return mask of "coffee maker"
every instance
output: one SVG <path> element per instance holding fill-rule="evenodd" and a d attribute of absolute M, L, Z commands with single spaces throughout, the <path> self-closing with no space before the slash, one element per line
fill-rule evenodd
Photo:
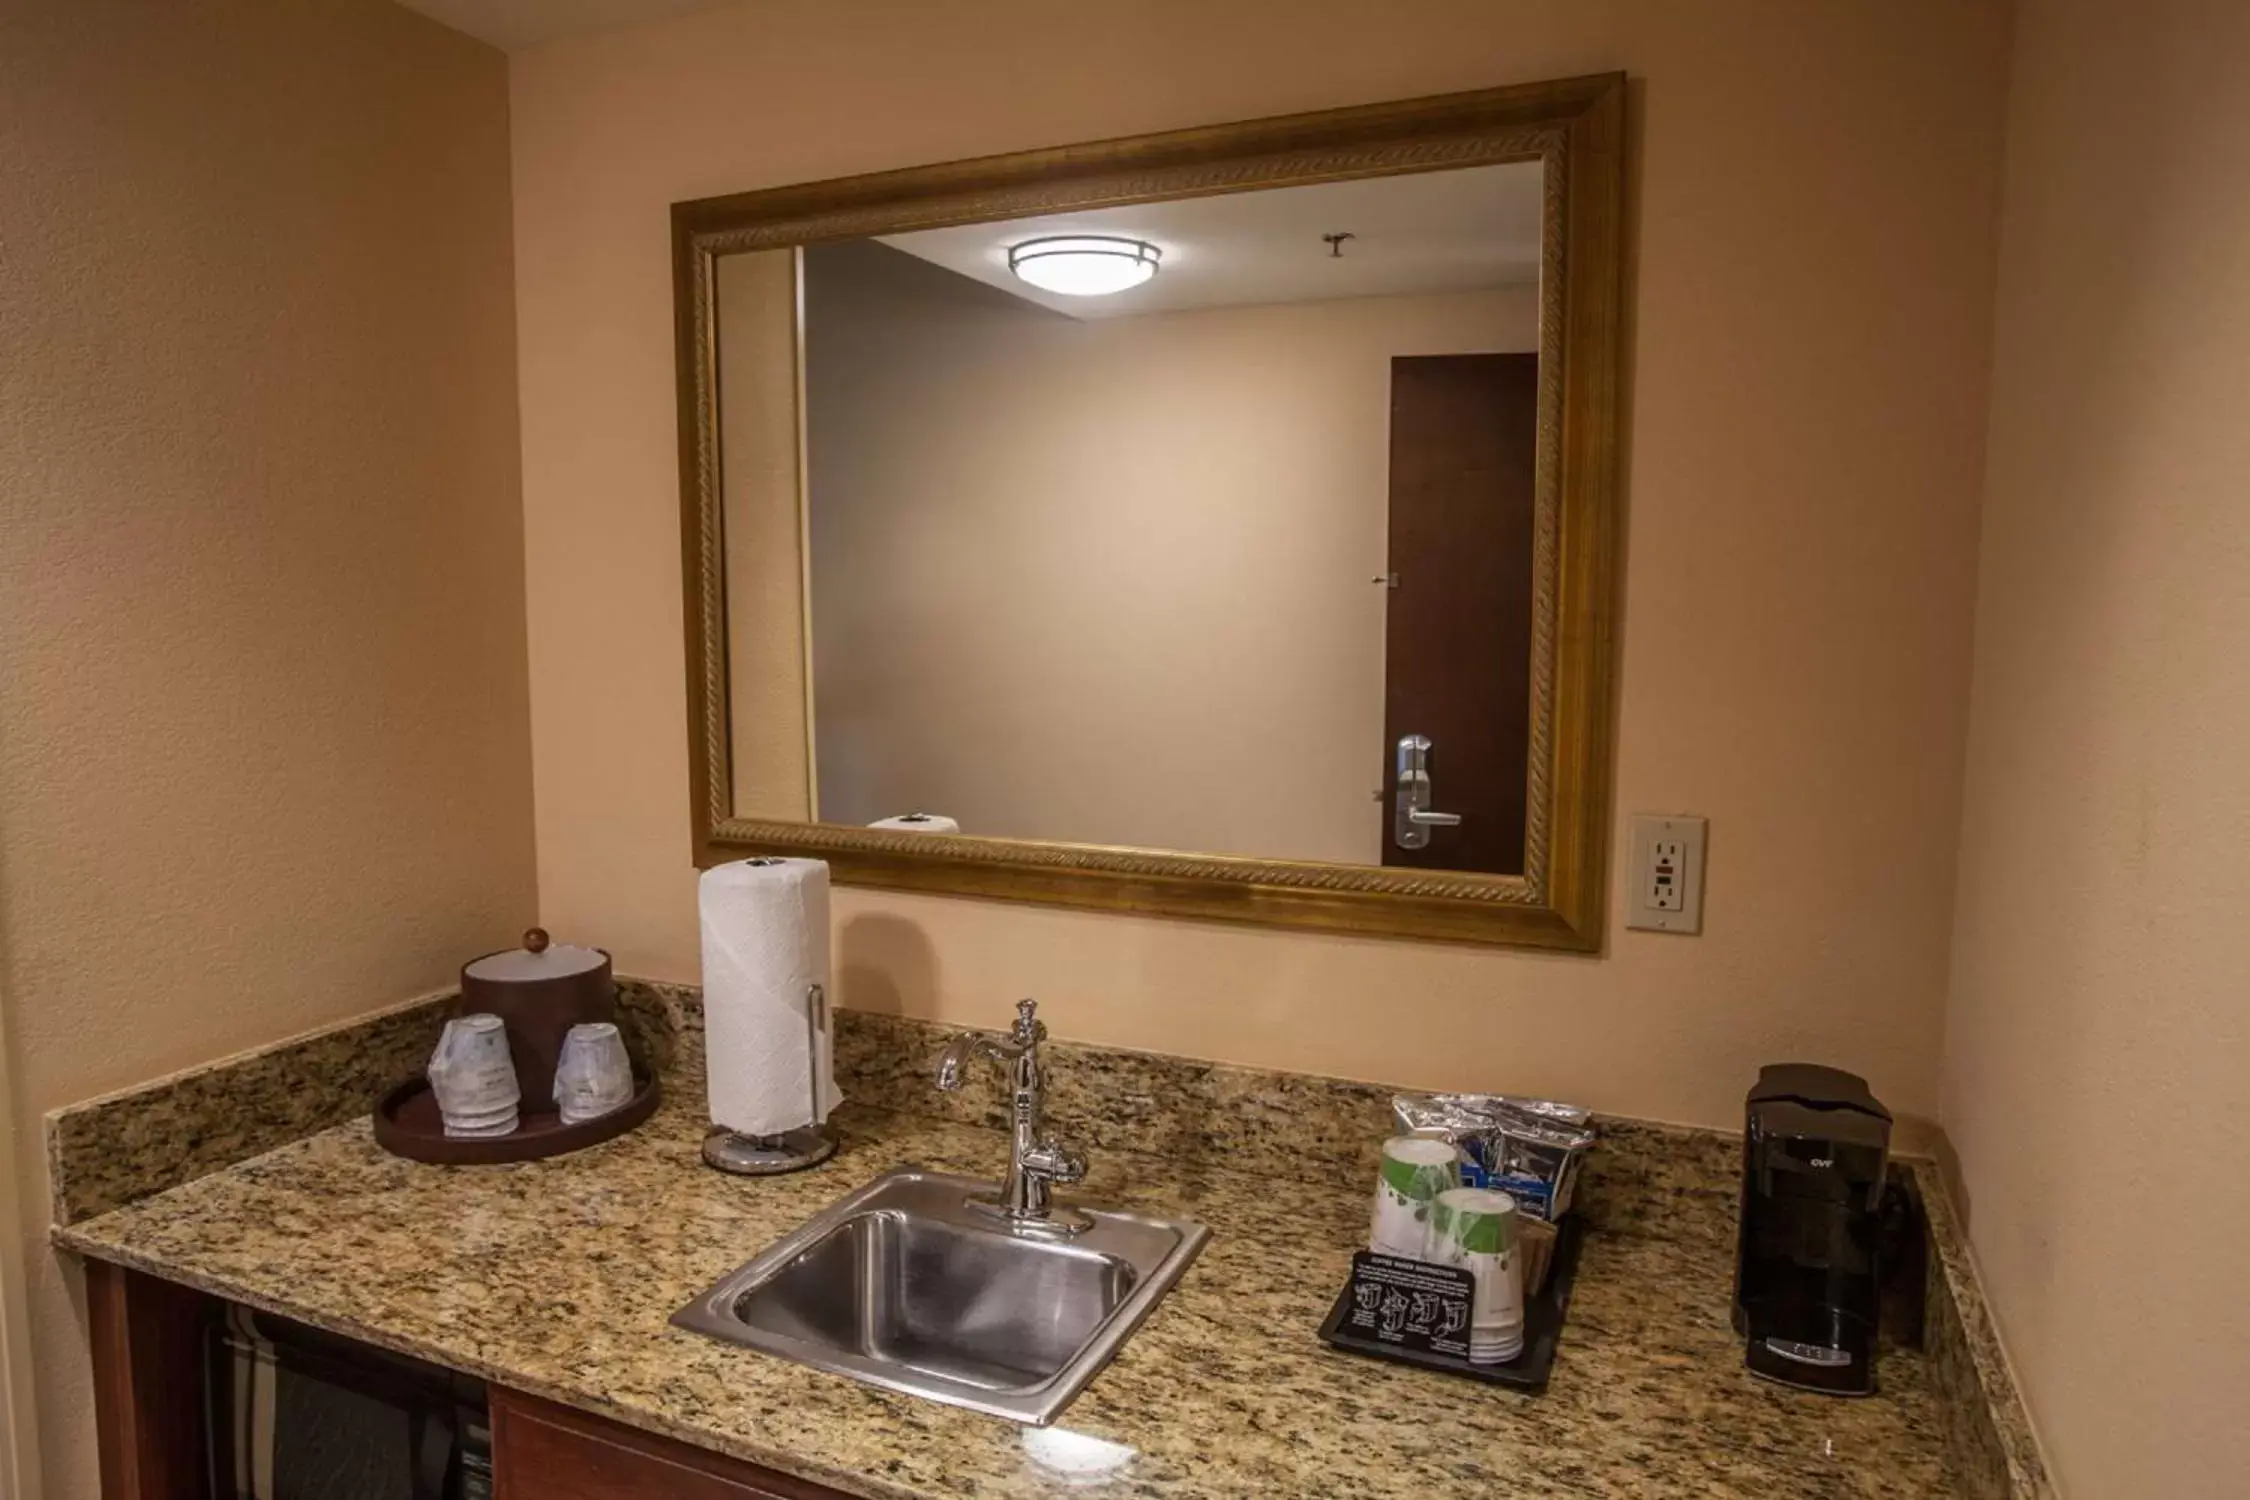
<path fill-rule="evenodd" d="M 1785 1384 L 1840 1396 L 1874 1393 L 1884 1195 L 1891 1117 L 1857 1075 L 1816 1064 L 1778 1064 L 1765 1067 L 1747 1098 L 1734 1326 L 1747 1340 L 1747 1366 L 1756 1375 Z"/>

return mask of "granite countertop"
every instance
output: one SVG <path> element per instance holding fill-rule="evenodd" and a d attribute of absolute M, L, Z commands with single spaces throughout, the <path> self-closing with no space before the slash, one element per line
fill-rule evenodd
<path fill-rule="evenodd" d="M 362 1119 L 54 1232 L 59 1245 L 867 1497 L 1333 1497 L 1928 1497 L 1955 1494 L 1925 1360 L 1886 1353 L 1880 1397 L 1852 1402 L 1787 1391 L 1750 1378 L 1729 1325 L 1733 1217 L 1722 1195 L 1689 1195 L 1590 1232 L 1551 1387 L 1536 1397 L 1330 1351 L 1314 1335 L 1366 1230 L 1366 1190 L 1357 1182 L 1290 1181 L 1120 1151 L 1097 1152 L 1081 1198 L 1204 1221 L 1214 1232 L 1201 1257 L 1111 1364 L 1046 1432 L 879 1390 L 670 1327 L 669 1316 L 703 1288 L 844 1193 L 901 1163 L 996 1177 L 1006 1162 L 1005 1138 L 982 1127 L 848 1106 L 836 1116 L 844 1146 L 827 1166 L 786 1178 L 739 1180 L 703 1167 L 700 1076 L 682 1071 L 658 1116 L 632 1135 L 571 1157 L 520 1166 L 444 1169 L 396 1160 L 378 1149 Z"/>

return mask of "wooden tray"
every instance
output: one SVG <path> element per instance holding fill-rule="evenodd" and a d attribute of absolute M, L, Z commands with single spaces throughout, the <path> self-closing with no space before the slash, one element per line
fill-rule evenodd
<path fill-rule="evenodd" d="M 378 1144 L 397 1156 L 440 1165 L 497 1164 L 541 1159 L 581 1149 L 618 1137 L 650 1119 L 660 1103 L 660 1086 L 654 1074 L 637 1075 L 640 1087 L 624 1107 L 589 1121 L 564 1126 L 553 1106 L 521 1110 L 519 1129 L 510 1135 L 486 1138 L 453 1138 L 443 1135 L 442 1117 L 426 1076 L 417 1074 L 398 1083 L 386 1092 L 373 1112 L 373 1133 Z"/>

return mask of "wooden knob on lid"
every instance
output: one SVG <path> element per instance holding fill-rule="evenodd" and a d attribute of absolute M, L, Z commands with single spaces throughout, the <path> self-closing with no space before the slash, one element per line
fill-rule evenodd
<path fill-rule="evenodd" d="M 526 950 L 534 955 L 542 953 L 550 946 L 551 940 L 550 936 L 544 928 L 534 927 L 524 932 L 523 945 Z"/>

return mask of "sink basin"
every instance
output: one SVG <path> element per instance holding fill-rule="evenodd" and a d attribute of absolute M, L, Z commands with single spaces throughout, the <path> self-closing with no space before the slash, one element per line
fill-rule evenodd
<path fill-rule="evenodd" d="M 1202 1225 L 1089 1209 L 1090 1228 L 1070 1237 L 1012 1229 L 967 1207 L 968 1199 L 992 1194 L 993 1184 L 947 1174 L 899 1169 L 844 1198 L 702 1293 L 671 1320 L 682 1327 L 879 1386 L 1027 1423 L 1046 1424 L 1084 1388 L 1198 1254 L 1209 1234 Z"/>

